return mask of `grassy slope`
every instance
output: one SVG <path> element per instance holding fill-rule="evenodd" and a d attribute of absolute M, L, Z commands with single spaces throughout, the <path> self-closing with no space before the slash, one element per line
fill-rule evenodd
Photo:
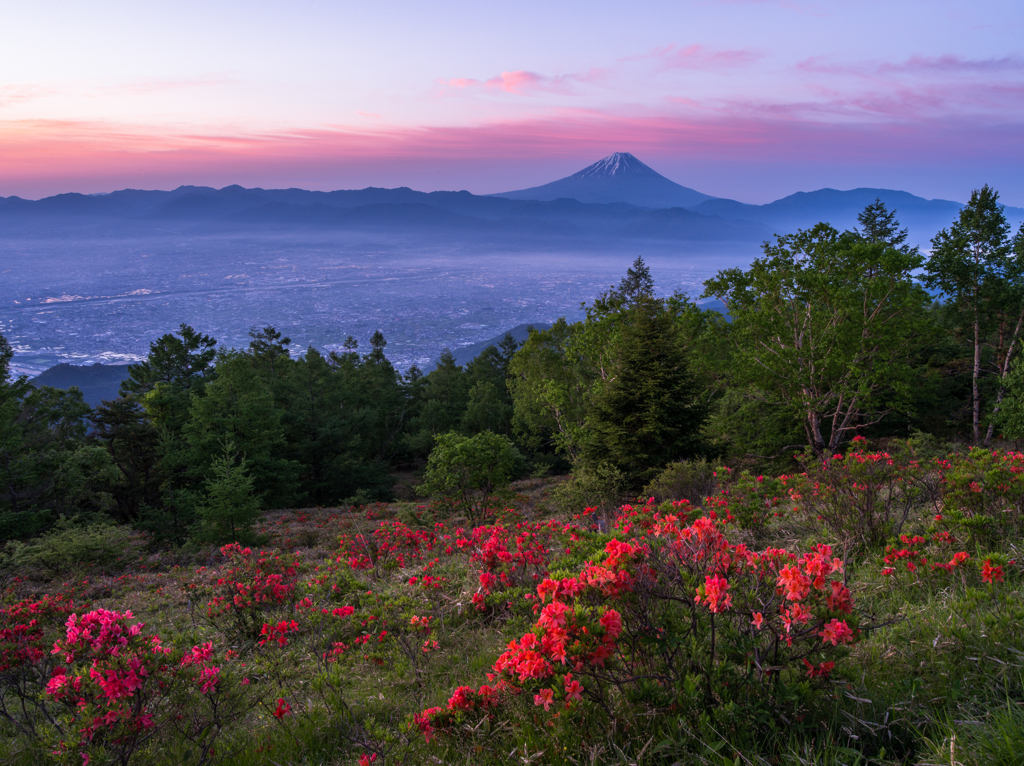
<path fill-rule="evenodd" d="M 820 734 L 779 735 L 773 743 L 757 743 L 714 730 L 677 727 L 673 737 L 693 740 L 682 744 L 607 732 L 560 733 L 563 752 L 553 752 L 528 705 L 515 708 L 497 730 L 464 732 L 456 746 L 428 745 L 409 725 L 412 715 L 430 705 L 443 705 L 455 687 L 480 684 L 508 641 L 523 635 L 535 618 L 524 596 L 544 569 L 570 574 L 601 553 L 609 534 L 556 532 L 546 533 L 547 566 L 525 571 L 513 587 L 490 599 L 482 612 L 469 601 L 479 584 L 471 546 L 445 554 L 443 535 L 453 535 L 458 523 L 445 524 L 435 550 L 367 551 L 372 568 L 353 570 L 348 564 L 355 547 L 339 551 L 339 537 L 352 541 L 401 520 L 412 530 L 431 530 L 431 520 L 421 507 L 399 504 L 358 509 L 309 509 L 269 512 L 261 528 L 266 548 L 298 562 L 297 590 L 285 602 L 260 613 L 258 620 L 298 619 L 302 627 L 282 646 L 257 646 L 254 635 L 243 636 L 227 620 L 207 617 L 206 604 L 229 565 L 217 549 L 147 552 L 138 538 L 107 574 L 72 564 L 58 572 L 24 568 L 6 582 L 4 602 L 61 591 L 97 607 L 129 609 L 166 642 L 186 647 L 207 641 L 240 654 L 224 672 L 251 678 L 249 705 L 227 727 L 217 745 L 216 759 L 226 763 L 356 763 L 360 756 L 379 751 L 382 763 L 675 763 L 934 763 L 988 764 L 1020 763 L 1024 745 L 1024 604 L 1018 566 L 1001 586 L 985 586 L 956 572 L 922 576 L 903 571 L 884 577 L 878 551 L 848 562 L 847 573 L 861 618 L 880 626 L 854 647 L 820 699 Z M 809 541 L 823 539 L 821 530 L 791 517 L 775 520 L 758 541 L 735 529 L 731 540 L 805 550 Z M 6 763 L 36 763 L 47 740 L 19 735 L 7 724 L 0 739 L 0 760 Z M 191 758 L 188 744 L 163 735 L 135 757 L 137 763 L 178 763 Z M 527 502 L 504 520 L 507 525 L 550 517 L 540 499 L 545 487 L 534 482 Z M 355 618 L 376 617 L 363 625 L 344 625 L 319 611 L 347 604 L 357 607 Z M 935 509 L 921 505 L 906 530 L 924 532 Z M 348 646 L 342 662 L 326 663 L 321 658 L 338 638 Z M 430 615 L 430 634 L 409 628 L 410 615 Z M 288 699 L 292 713 L 275 717 L 276 699 Z M 421 586 L 423 575 L 441 578 L 439 588 Z M 314 607 L 297 613 L 293 604 L 307 596 Z M 354 647 L 352 636 L 370 635 L 373 641 Z M 438 648 L 423 652 L 419 642 L 434 640 Z M 381 640 L 379 623 L 386 621 L 391 633 Z M 1019 543 L 1009 539 L 1005 548 L 1013 555 Z M 560 518 L 556 531 L 575 521 Z"/>

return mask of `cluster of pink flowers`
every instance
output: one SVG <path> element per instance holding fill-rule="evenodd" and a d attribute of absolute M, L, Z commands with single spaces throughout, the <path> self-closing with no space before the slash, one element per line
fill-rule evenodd
<path fill-rule="evenodd" d="M 283 620 L 275 624 L 269 623 L 265 623 L 262 627 L 260 635 L 264 637 L 258 642 L 260 646 L 276 641 L 279 647 L 284 647 L 288 642 L 287 634 L 299 632 L 299 625 L 297 621 L 293 620 L 289 622 Z"/>
<path fill-rule="evenodd" d="M 61 744 L 61 748 L 78 747 L 85 759 L 89 757 L 85 750 L 103 734 L 102 740 L 114 743 L 130 742 L 157 724 L 154 719 L 161 700 L 172 682 L 194 683 L 203 695 L 217 693 L 221 670 L 215 661 L 212 643 L 195 646 L 176 663 L 169 662 L 170 649 L 164 646 L 159 636 L 143 634 L 144 623 L 132 622 L 133 613 L 98 609 L 79 615 L 68 616 L 64 638 L 55 643 L 52 651 L 63 663 L 56 666 L 46 688 L 46 694 L 67 706 L 79 732 L 79 741 L 74 745 Z"/>

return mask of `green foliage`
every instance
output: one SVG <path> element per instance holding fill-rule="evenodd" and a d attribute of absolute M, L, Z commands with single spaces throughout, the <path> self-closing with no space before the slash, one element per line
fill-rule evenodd
<path fill-rule="evenodd" d="M 582 324 L 569 325 L 562 317 L 546 332 L 531 330 L 528 338 L 510 362 L 508 386 L 514 403 L 514 424 L 517 434 L 534 445 L 554 448 L 573 462 L 579 459 L 585 435 L 585 423 L 590 394 L 597 372 L 583 347 Z"/>
<path fill-rule="evenodd" d="M 255 482 L 256 492 L 262 496 L 267 507 L 285 507 L 297 499 L 299 465 L 283 457 L 286 442 L 281 410 L 275 407 L 271 390 L 255 372 L 250 361 L 244 354 L 224 353 L 218 361 L 216 378 L 206 386 L 204 397 L 192 397 L 189 420 L 184 430 L 191 452 L 188 462 L 196 476 L 204 480 L 210 476 L 210 468 L 223 449 L 224 440 L 229 439 L 244 457 Z"/>
<path fill-rule="evenodd" d="M 579 513 L 581 509 L 594 508 L 607 512 L 620 503 L 627 496 L 628 480 L 616 467 L 605 464 L 583 466 L 573 471 L 569 479 L 559 484 L 552 492 L 552 499 L 557 510 L 564 514 Z"/>
<path fill-rule="evenodd" d="M 9 541 L 4 548 L 5 567 L 11 569 L 40 568 L 51 574 L 63 573 L 101 568 L 121 568 L 129 562 L 138 548 L 139 536 L 126 527 L 112 524 L 108 522 L 81 524 L 62 516 L 50 531 L 27 542 Z"/>
<path fill-rule="evenodd" d="M 598 387 L 591 401 L 586 423 L 588 432 L 581 457 L 593 464 L 608 463 L 621 472 L 630 486 L 637 489 L 671 461 L 698 457 L 707 450 L 702 431 L 707 415 L 694 376 L 690 373 L 686 356 L 678 343 L 676 326 L 663 304 L 641 295 L 620 319 L 621 327 L 612 354 L 608 378 Z"/>
<path fill-rule="evenodd" d="M 924 311 L 929 301 L 927 293 L 913 281 L 912 274 L 924 261 L 917 252 L 865 239 L 851 232 L 841 233 L 824 223 L 811 229 L 784 236 L 764 245 L 764 257 L 754 261 L 748 270 L 727 269 L 705 283 L 705 296 L 723 300 L 733 321 L 722 329 L 722 340 L 733 347 L 729 373 L 732 384 L 763 395 L 765 403 L 786 411 L 793 419 L 802 421 L 806 444 L 818 454 L 830 454 L 867 423 L 877 422 L 886 414 L 881 399 L 891 408 L 906 400 L 911 377 L 907 354 L 927 331 Z"/>
<path fill-rule="evenodd" d="M 694 506 L 702 505 L 706 498 L 715 494 L 718 483 L 717 473 L 714 465 L 705 459 L 700 459 L 670 463 L 644 488 L 641 494 L 644 498 L 654 497 L 657 502 L 685 499 Z"/>
<path fill-rule="evenodd" d="M 93 475 L 90 482 L 112 499 L 113 505 L 107 512 L 120 522 L 134 522 L 140 518 L 142 507 L 146 505 L 153 506 L 159 503 L 161 478 L 158 465 L 159 456 L 160 432 L 151 422 L 135 396 L 102 403 L 90 416 L 92 431 L 90 441 L 104 450 L 108 456 L 108 462 L 116 471 Z"/>
<path fill-rule="evenodd" d="M 201 387 L 214 361 L 216 341 L 212 337 L 199 333 L 187 324 L 182 324 L 176 333 L 163 335 L 151 344 L 147 360 L 128 367 L 128 377 L 121 386 L 122 396 L 134 395 L 141 396 L 150 392 L 159 382 L 185 394 Z M 167 414 L 171 417 L 178 412 L 178 408 L 168 408 Z"/>
<path fill-rule="evenodd" d="M 453 433 L 440 435 L 428 461 L 423 483 L 417 487 L 417 491 L 440 499 L 453 510 L 464 513 L 471 519 L 478 519 L 486 514 L 491 503 L 508 498 L 508 485 L 524 468 L 522 456 L 507 437 L 489 432 L 482 432 L 469 438 Z"/>
<path fill-rule="evenodd" d="M 1000 380 L 1000 389 L 995 399 L 994 410 L 998 412 L 1003 393 L 1002 385 L 1008 374 L 1019 337 L 1024 326 L 1024 264 L 1011 253 L 1022 237 L 1013 242 L 1009 239 L 1010 228 L 995 190 L 986 185 L 972 193 L 971 198 L 951 227 L 941 231 L 932 239 L 932 252 L 925 269 L 926 283 L 949 299 L 954 309 L 958 328 L 965 333 L 972 347 L 971 375 L 972 379 L 971 420 L 973 443 L 988 446 L 993 436 L 995 423 L 990 423 L 986 435 L 982 437 L 982 394 L 980 378 L 987 373 L 996 375 Z M 984 359 L 985 346 L 992 339 L 994 359 Z"/>
<path fill-rule="evenodd" d="M 206 496 L 195 509 L 197 520 L 192 536 L 199 542 L 217 544 L 232 542 L 248 543 L 254 539 L 254 526 L 260 516 L 261 502 L 254 489 L 254 479 L 249 475 L 247 462 L 244 457 L 240 458 L 232 441 L 226 440 L 223 446 L 223 454 L 214 459 L 211 468 L 211 474 L 206 481 Z"/>

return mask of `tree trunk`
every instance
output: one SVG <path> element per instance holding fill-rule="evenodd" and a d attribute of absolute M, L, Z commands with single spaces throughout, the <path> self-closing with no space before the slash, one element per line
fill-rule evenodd
<path fill-rule="evenodd" d="M 1005 381 L 1008 374 L 1013 351 L 1024 323 L 1024 310 L 1019 316 L 1012 335 L 1007 340 L 1007 345 L 1005 355 L 1002 360 L 1000 372 L 1000 384 L 993 412 L 993 419 L 988 428 L 984 443 L 985 447 L 989 447 L 994 433 L 995 417 L 998 413 L 1005 393 Z"/>
<path fill-rule="evenodd" d="M 973 428 L 973 442 L 976 447 L 980 441 L 980 389 L 979 385 L 981 353 L 980 323 L 977 304 L 975 305 L 974 318 L 974 356 L 972 390 Z"/>

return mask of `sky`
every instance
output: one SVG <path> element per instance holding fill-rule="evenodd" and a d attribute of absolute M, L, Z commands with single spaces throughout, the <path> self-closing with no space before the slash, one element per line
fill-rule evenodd
<path fill-rule="evenodd" d="M 492 193 L 538 185 L 566 176 L 615 151 L 630 152 L 662 174 L 703 193 L 757 203 L 817 188 L 894 187 L 926 197 L 962 200 L 986 182 L 1000 191 L 1003 203 L 1024 207 L 1024 4 L 1019 0 L 821 0 L 689 0 L 464 2 L 185 0 L 175 2 L 35 0 L 5 5 L 0 33 L 0 195 L 36 198 L 64 192 L 96 193 L 125 188 L 173 188 L 181 184 L 322 189 L 404 186 Z"/>

